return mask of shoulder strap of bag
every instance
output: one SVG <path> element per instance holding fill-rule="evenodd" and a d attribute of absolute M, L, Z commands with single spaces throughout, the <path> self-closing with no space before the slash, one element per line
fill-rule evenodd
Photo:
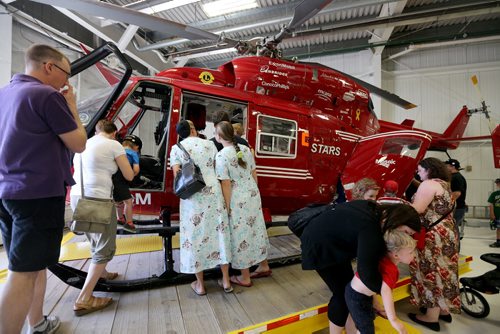
<path fill-rule="evenodd" d="M 80 173 L 81 191 L 81 197 L 84 198 L 85 198 L 84 191 L 83 173 L 83 171 L 82 154 L 82 153 L 79 154 L 80 160 Z M 113 187 L 111 190 L 110 197 L 112 198 L 113 191 Z"/>
<path fill-rule="evenodd" d="M 83 174 L 82 153 L 79 154 L 80 160 L 80 173 L 81 191 L 81 197 L 84 198 L 85 198 L 84 191 Z"/>
<path fill-rule="evenodd" d="M 184 153 L 187 157 L 188 160 L 191 160 L 191 158 L 188 152 L 187 151 L 180 142 L 178 143 L 177 144 L 177 145 Z"/>
<path fill-rule="evenodd" d="M 445 218 L 455 209 L 456 203 L 455 201 L 452 207 L 448 212 L 441 216 L 438 220 L 433 223 L 429 225 L 428 229 L 430 229 L 439 223 Z"/>

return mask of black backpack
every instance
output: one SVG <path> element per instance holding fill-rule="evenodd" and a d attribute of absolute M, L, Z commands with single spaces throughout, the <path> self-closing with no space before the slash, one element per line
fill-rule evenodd
<path fill-rule="evenodd" d="M 310 222 L 314 218 L 318 216 L 324 212 L 328 210 L 333 210 L 335 207 L 335 203 L 330 203 L 326 204 L 311 204 L 290 214 L 287 223 L 288 228 L 297 236 L 300 238 L 305 228 Z"/>

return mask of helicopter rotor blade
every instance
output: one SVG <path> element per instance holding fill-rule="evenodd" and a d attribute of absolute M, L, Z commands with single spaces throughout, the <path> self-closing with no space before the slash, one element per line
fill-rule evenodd
<path fill-rule="evenodd" d="M 101 1 L 87 0 L 32 0 L 32 1 L 48 5 L 56 6 L 76 11 L 77 12 L 99 17 L 103 17 L 120 22 L 134 25 L 156 31 L 161 31 L 172 35 L 173 36 L 181 37 L 192 40 L 210 40 L 219 41 L 222 37 L 210 32 L 175 22 L 155 16 Z M 236 45 L 237 41 L 225 39 L 225 43 L 230 43 Z"/>
<path fill-rule="evenodd" d="M 416 107 L 416 105 L 410 102 L 405 100 L 398 96 L 390 92 L 380 88 L 362 80 L 348 74 L 340 71 L 336 69 L 336 71 L 350 78 L 360 85 L 369 90 L 369 92 L 374 94 L 386 100 L 407 110 L 411 109 Z"/>
<path fill-rule="evenodd" d="M 489 114 L 489 111 L 484 98 L 483 97 L 480 88 L 479 89 L 478 79 L 476 75 L 472 75 L 471 80 L 475 88 L 479 98 L 481 106 L 480 109 L 482 113 L 484 113 L 485 116 L 488 121 L 488 125 L 490 133 L 490 135 L 493 131 L 494 126 L 493 125 L 491 118 Z"/>
<path fill-rule="evenodd" d="M 308 20 L 314 16 L 326 6 L 334 0 L 304 0 L 295 8 L 293 17 L 289 23 L 287 27 L 289 30 L 293 30 L 301 25 Z"/>
<path fill-rule="evenodd" d="M 287 26 L 283 27 L 279 33 L 275 35 L 267 41 L 271 44 L 277 45 L 287 36 L 291 34 L 295 29 L 314 16 L 326 6 L 334 0 L 303 0 L 300 4 L 296 6 L 294 10 L 294 14 Z"/>

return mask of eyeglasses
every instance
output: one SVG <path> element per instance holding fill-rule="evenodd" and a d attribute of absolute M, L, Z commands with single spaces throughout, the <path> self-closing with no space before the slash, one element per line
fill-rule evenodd
<path fill-rule="evenodd" d="M 68 78 L 71 77 L 71 73 L 67 71 L 61 67 L 54 63 L 50 63 L 60 70 L 66 74 Z M 43 63 L 44 65 L 48 63 L 46 62 Z"/>

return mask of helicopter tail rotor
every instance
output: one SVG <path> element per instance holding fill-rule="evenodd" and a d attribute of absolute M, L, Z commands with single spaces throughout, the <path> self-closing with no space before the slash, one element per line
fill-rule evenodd
<path fill-rule="evenodd" d="M 476 111 L 483 113 L 488 121 L 488 125 L 490 133 L 490 135 L 493 131 L 494 126 L 491 119 L 490 115 L 490 111 L 489 111 L 484 98 L 483 97 L 480 88 L 479 89 L 478 79 L 476 75 L 471 76 L 471 80 L 475 88 L 479 98 L 481 105 L 481 107 Z"/>

